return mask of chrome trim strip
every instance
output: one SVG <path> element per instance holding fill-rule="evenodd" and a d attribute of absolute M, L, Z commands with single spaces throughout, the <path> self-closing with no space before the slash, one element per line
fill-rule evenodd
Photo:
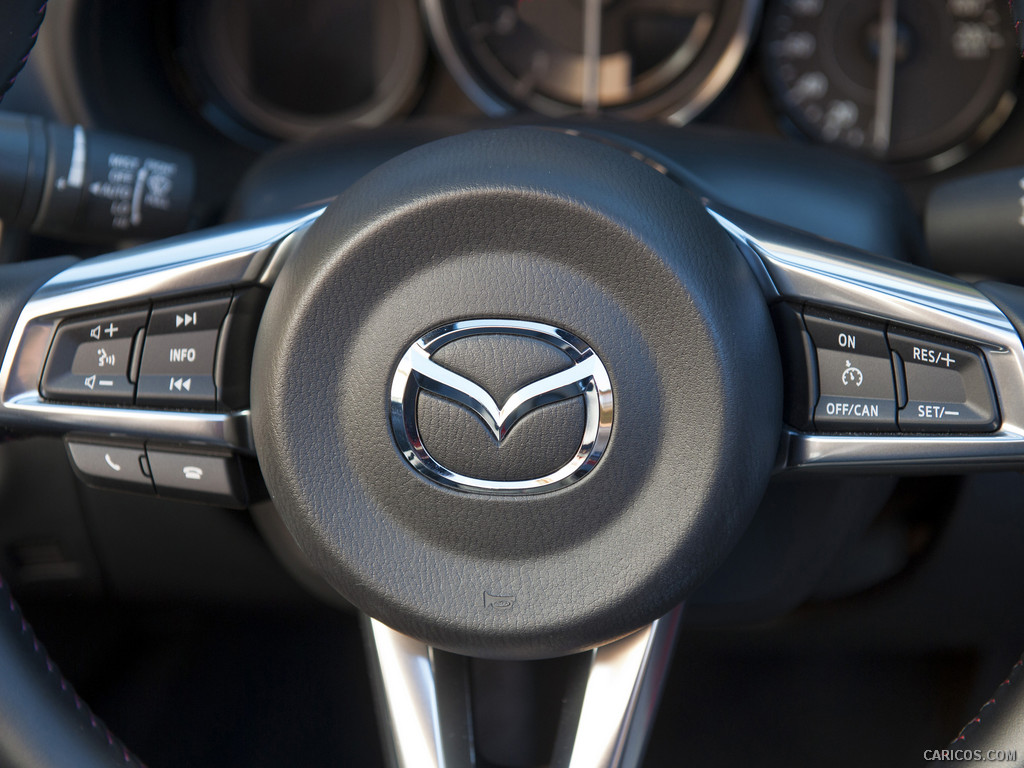
<path fill-rule="evenodd" d="M 42 400 L 38 387 L 47 353 L 59 320 L 66 317 L 184 295 L 258 283 L 274 253 L 290 246 L 324 210 L 319 208 L 260 221 L 226 225 L 82 261 L 54 276 L 35 293 L 20 315 L 0 368 L 0 423 L 22 429 L 56 432 L 75 431 L 109 433 L 160 440 L 191 442 L 232 447 L 249 453 L 254 450 L 248 410 L 230 413 L 206 413 L 54 403 Z"/>
<path fill-rule="evenodd" d="M 563 723 L 571 742 L 564 750 L 557 745 L 550 768 L 638 768 L 656 712 L 684 607 L 680 606 L 659 620 L 621 639 L 587 652 L 590 658 L 584 685 L 579 686 L 582 701 L 569 700 L 563 705 L 563 719 L 579 712 L 578 722 Z M 466 764 L 466 755 L 473 755 L 472 730 L 446 742 L 444 734 L 465 724 L 447 723 L 445 716 L 443 675 L 451 673 L 451 664 L 443 670 L 431 647 L 393 630 L 372 618 L 369 632 L 378 667 L 388 730 L 397 768 L 456 768 Z"/>
<path fill-rule="evenodd" d="M 568 768 L 635 768 L 640 766 L 647 740 L 660 700 L 661 690 L 670 661 L 683 609 L 681 605 L 665 616 L 633 634 L 594 650 Z"/>
<path fill-rule="evenodd" d="M 915 266 L 879 257 L 704 200 L 709 214 L 729 233 L 752 266 L 770 303 L 781 300 L 814 304 L 964 341 L 983 350 L 1004 421 L 996 433 L 967 435 L 867 435 L 807 434 L 788 429 L 784 432 L 779 469 L 806 468 L 876 471 L 919 471 L 937 467 L 954 470 L 1024 467 L 1024 347 L 1012 323 L 993 302 L 968 283 Z"/>
<path fill-rule="evenodd" d="M 746 0 L 742 9 L 738 26 L 728 45 L 705 79 L 699 84 L 686 103 L 664 118 L 666 122 L 679 126 L 687 124 L 697 117 L 713 103 L 732 80 L 750 49 L 752 41 L 763 11 L 763 0 Z"/>
<path fill-rule="evenodd" d="M 662 119 L 674 125 L 686 125 L 709 107 L 731 81 L 749 51 L 753 37 L 762 14 L 763 0 L 743 0 L 737 26 L 725 49 L 706 77 L 691 90 L 689 97 L 675 108 L 669 107 L 664 110 Z M 465 95 L 490 117 L 501 117 L 516 113 L 517 107 L 481 80 L 473 71 L 456 40 L 451 20 L 446 12 L 444 0 L 419 0 L 436 51 Z M 574 112 L 567 104 L 564 109 L 553 111 L 547 116 L 568 116 Z"/>
<path fill-rule="evenodd" d="M 384 696 L 384 704 L 396 762 L 399 768 L 445 768 L 445 763 L 437 696 L 430 647 L 391 629 L 375 619 L 369 621 L 373 648 L 377 656 Z"/>
<path fill-rule="evenodd" d="M 411 345 L 398 363 L 390 387 L 390 422 L 396 445 L 414 470 L 438 484 L 460 491 L 510 495 L 548 492 L 565 487 L 579 480 L 597 465 L 609 442 L 613 419 L 613 396 L 609 374 L 595 352 L 583 341 L 567 331 L 537 322 L 500 319 L 473 319 L 444 325 L 427 333 Z M 475 413 L 488 427 L 499 444 L 523 416 L 541 406 L 578 396 L 584 397 L 585 422 L 580 445 L 574 455 L 555 471 L 542 477 L 512 481 L 485 480 L 457 473 L 441 465 L 429 452 L 421 439 L 417 418 L 418 395 L 421 390 L 428 391 L 457 403 Z M 449 343 L 461 338 L 487 334 L 523 336 L 543 341 L 561 350 L 573 362 L 570 367 L 525 385 L 499 406 L 487 391 L 474 382 L 434 362 L 432 355 Z"/>

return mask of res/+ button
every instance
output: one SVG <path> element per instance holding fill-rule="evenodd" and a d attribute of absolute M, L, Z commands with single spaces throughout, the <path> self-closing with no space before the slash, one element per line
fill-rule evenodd
<path fill-rule="evenodd" d="M 984 359 L 979 351 L 960 345 L 937 341 L 905 332 L 890 330 L 888 336 L 890 346 L 897 357 L 898 372 L 904 385 L 906 405 L 899 410 L 899 425 L 902 431 L 923 432 L 986 432 L 995 430 L 999 423 L 998 412 Z"/>

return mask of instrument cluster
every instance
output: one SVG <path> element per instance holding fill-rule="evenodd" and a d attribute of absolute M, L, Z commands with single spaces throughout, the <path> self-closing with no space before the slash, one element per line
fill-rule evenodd
<path fill-rule="evenodd" d="M 995 133 L 1013 111 L 1020 56 L 1008 5 L 1001 0 L 418 0 L 362 0 L 341 4 L 326 0 L 182 0 L 177 7 L 181 74 L 201 113 L 219 129 L 248 144 L 299 139 L 339 126 L 373 127 L 411 113 L 430 114 L 433 102 L 423 96 L 440 77 L 456 85 L 463 102 L 492 117 L 534 113 L 546 116 L 609 115 L 631 120 L 660 120 L 681 126 L 702 117 L 744 70 L 754 70 L 778 131 L 800 139 L 839 147 L 919 174 L 941 170 L 961 160 Z"/>

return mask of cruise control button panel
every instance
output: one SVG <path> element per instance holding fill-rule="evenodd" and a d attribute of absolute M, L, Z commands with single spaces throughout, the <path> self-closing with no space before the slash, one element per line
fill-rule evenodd
<path fill-rule="evenodd" d="M 136 403 L 141 406 L 158 406 L 203 409 L 213 409 L 217 403 L 217 393 L 214 381 L 217 347 L 220 330 L 230 303 L 230 295 L 154 308 L 149 322 L 139 376 Z"/>
<path fill-rule="evenodd" d="M 79 320 L 62 322 L 58 328 L 45 365 L 40 386 L 43 396 L 48 399 L 98 404 L 131 405 L 136 387 L 130 377 L 133 352 L 140 343 L 149 313 L 147 308 Z"/>
<path fill-rule="evenodd" d="M 897 358 L 897 366 L 901 366 L 906 389 L 906 404 L 899 412 L 899 425 L 902 431 L 930 432 L 989 432 L 995 430 L 999 423 L 995 398 L 982 354 L 965 346 L 891 329 L 887 339 Z"/>
<path fill-rule="evenodd" d="M 820 430 L 865 431 L 896 431 L 896 404 L 892 363 L 883 327 L 805 311 L 804 320 L 816 352 L 816 363 L 820 392 L 814 411 L 814 425 Z"/>
<path fill-rule="evenodd" d="M 994 432 L 1001 423 L 998 403 L 983 352 L 969 343 L 820 309 L 783 305 L 772 308 L 781 348 L 787 383 L 786 422 L 803 431 L 834 432 L 937 433 L 948 434 Z"/>

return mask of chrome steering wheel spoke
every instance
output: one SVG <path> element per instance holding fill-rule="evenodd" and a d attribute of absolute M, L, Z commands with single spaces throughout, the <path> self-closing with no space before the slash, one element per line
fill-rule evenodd
<path fill-rule="evenodd" d="M 854 422 L 848 429 L 785 428 L 777 468 L 887 472 L 930 472 L 1024 467 L 1024 347 L 1013 323 L 992 299 L 969 283 L 913 265 L 875 256 L 729 208 L 712 201 L 706 201 L 707 210 L 734 240 L 756 274 L 769 304 L 784 304 L 861 319 L 891 336 L 894 330 L 963 346 L 985 362 L 981 368 L 987 371 L 996 407 L 992 429 L 920 429 L 900 421 L 898 428 L 880 431 L 859 430 Z M 920 404 L 923 413 L 941 418 L 942 411 Z"/>
<path fill-rule="evenodd" d="M 221 226 L 83 261 L 55 275 L 37 291 L 19 315 L 0 369 L 0 425 L 25 432 L 113 435 L 227 448 L 244 453 L 254 452 L 248 409 L 170 410 L 142 406 L 120 407 L 101 403 L 69 402 L 43 396 L 41 381 L 46 360 L 60 323 L 69 318 L 119 312 L 129 308 L 263 285 L 269 286 L 286 255 L 323 209 L 294 213 L 266 220 Z M 104 383 L 102 377 L 93 386 Z"/>
<path fill-rule="evenodd" d="M 660 696 L 682 614 L 682 605 L 664 617 L 623 638 L 572 658 L 574 678 L 568 683 L 550 768 L 635 768 L 640 765 Z M 474 743 L 467 658 L 436 649 L 400 633 L 372 618 L 365 624 L 381 715 L 386 750 L 393 768 L 470 768 L 479 764 Z"/>

